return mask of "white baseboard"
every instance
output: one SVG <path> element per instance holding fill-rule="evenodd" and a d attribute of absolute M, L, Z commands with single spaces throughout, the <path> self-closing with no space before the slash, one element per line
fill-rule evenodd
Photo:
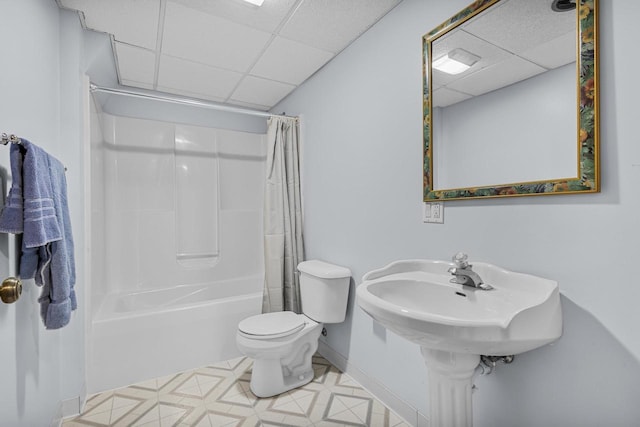
<path fill-rule="evenodd" d="M 80 397 L 76 397 L 62 401 L 62 414 L 63 418 L 68 418 L 79 415 L 81 413 L 82 409 L 81 401 Z"/>
<path fill-rule="evenodd" d="M 320 339 L 318 352 L 341 371 L 346 373 L 354 379 L 388 408 L 402 418 L 409 424 L 416 427 L 429 427 L 428 419 L 415 408 L 388 390 L 384 385 L 372 378 L 356 367 L 349 363 L 348 359 L 336 351 Z"/>
<path fill-rule="evenodd" d="M 56 415 L 55 415 L 50 424 L 50 427 L 60 427 L 62 424 L 63 418 L 62 414 L 63 412 L 62 408 L 63 406 L 62 402 L 60 402 Z"/>
<path fill-rule="evenodd" d="M 60 427 L 64 420 L 81 414 L 84 409 L 86 402 L 87 397 L 86 394 L 86 384 L 83 384 L 82 389 L 79 396 L 73 398 L 67 399 L 61 402 L 57 418 L 52 422 L 52 426 Z"/>

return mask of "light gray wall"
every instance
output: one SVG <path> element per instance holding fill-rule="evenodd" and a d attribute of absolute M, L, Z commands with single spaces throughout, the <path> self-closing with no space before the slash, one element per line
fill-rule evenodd
<path fill-rule="evenodd" d="M 469 253 L 472 259 L 557 280 L 562 290 L 565 326 L 563 337 L 555 344 L 518 357 L 512 365 L 502 366 L 492 376 L 479 378 L 474 398 L 476 427 L 544 426 L 631 426 L 640 423 L 640 362 L 639 315 L 640 281 L 633 273 L 640 256 L 640 145 L 637 141 L 637 64 L 634 35 L 640 6 L 633 0 L 604 1 L 600 2 L 602 187 L 601 194 L 446 202 L 443 225 L 421 223 L 422 163 L 421 36 L 467 5 L 467 0 L 406 0 L 273 110 L 303 115 L 303 195 L 305 203 L 305 238 L 307 258 L 318 258 L 351 267 L 354 279 L 346 322 L 328 327 L 327 344 L 368 375 L 426 414 L 426 373 L 418 347 L 377 326 L 353 301 L 354 289 L 366 272 L 401 258 L 449 259 L 457 250 Z"/>
<path fill-rule="evenodd" d="M 574 63 L 543 73 L 509 86 L 442 108 L 433 108 L 434 189 L 445 189 L 491 185 L 563 178 L 573 178 L 578 177 L 576 143 L 566 142 L 575 139 L 577 126 L 576 101 L 576 67 Z M 496 127 L 500 128 L 501 132 L 495 132 Z"/>
<path fill-rule="evenodd" d="M 72 226 L 75 242 L 78 282 L 76 287 L 79 308 L 72 316 L 71 323 L 61 330 L 45 330 L 39 315 L 38 297 L 40 292 L 32 280 L 25 281 L 23 297 L 13 305 L 0 304 L 0 357 L 3 367 L 3 376 L 0 382 L 0 424 L 14 427 L 47 426 L 60 419 L 63 409 L 63 401 L 74 399 L 77 404 L 84 383 L 83 326 L 83 237 L 81 138 L 80 58 L 83 53 L 79 37 L 80 27 L 77 20 L 70 22 L 68 13 L 59 11 L 55 2 L 50 0 L 33 0 L 13 1 L 0 1 L 0 33 L 2 66 L 0 70 L 0 132 L 14 133 L 39 145 L 56 157 L 67 166 L 68 193 Z M 0 147 L 1 167 L 8 167 L 9 147 Z"/>

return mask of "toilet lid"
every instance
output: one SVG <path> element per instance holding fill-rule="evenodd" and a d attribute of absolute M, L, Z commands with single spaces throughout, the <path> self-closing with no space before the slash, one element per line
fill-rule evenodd
<path fill-rule="evenodd" d="M 299 331 L 305 326 L 305 316 L 289 311 L 269 313 L 252 316 L 243 320 L 239 323 L 238 328 L 243 333 L 254 336 L 257 338 L 273 338 L 287 336 Z"/>

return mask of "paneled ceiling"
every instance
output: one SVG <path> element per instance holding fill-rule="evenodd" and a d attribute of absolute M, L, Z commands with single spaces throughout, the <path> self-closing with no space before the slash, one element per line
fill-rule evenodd
<path fill-rule="evenodd" d="M 263 110 L 268 110 L 317 71 L 398 4 L 402 0 L 266 0 L 260 7 L 238 0 L 57 0 L 59 6 L 78 11 L 84 28 L 110 34 L 120 85 L 154 90 Z"/>
<path fill-rule="evenodd" d="M 551 9 L 552 0 L 503 0 L 450 32 L 439 38 L 433 44 L 433 57 L 436 59 L 457 48 L 462 48 L 480 57 L 479 61 L 468 70 L 460 74 L 450 75 L 436 70 L 432 71 L 433 106 L 445 107 L 513 84 L 553 69 L 576 62 L 576 32 L 577 14 L 576 10 L 556 12 Z"/>

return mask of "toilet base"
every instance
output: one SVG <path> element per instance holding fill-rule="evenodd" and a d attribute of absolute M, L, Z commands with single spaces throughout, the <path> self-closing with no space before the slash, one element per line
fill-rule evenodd
<path fill-rule="evenodd" d="M 306 341 L 294 354 L 286 356 L 282 359 L 276 358 L 254 358 L 250 386 L 251 391 L 258 397 L 271 397 L 302 386 L 312 381 L 314 377 L 314 371 L 312 365 L 312 358 L 316 351 L 318 346 L 319 332 L 317 338 Z"/>

